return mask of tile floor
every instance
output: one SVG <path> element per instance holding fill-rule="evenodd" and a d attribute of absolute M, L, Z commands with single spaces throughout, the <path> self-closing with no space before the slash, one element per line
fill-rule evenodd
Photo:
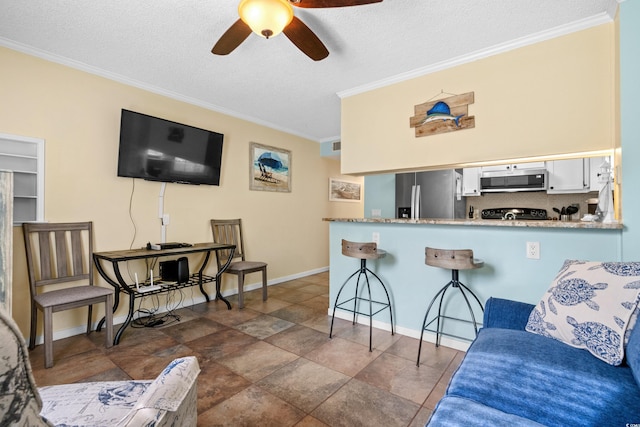
<path fill-rule="evenodd" d="M 450 378 L 462 359 L 464 353 L 448 348 L 424 344 L 420 368 L 415 365 L 419 340 L 374 329 L 373 352 L 368 352 L 368 327 L 336 319 L 333 339 L 327 338 L 331 319 L 328 315 L 328 273 L 322 273 L 269 287 L 269 300 L 263 303 L 260 291 L 245 292 L 245 309 L 237 310 L 235 297 L 230 298 L 234 308 L 229 312 L 223 302 L 215 301 L 176 310 L 181 321 L 155 328 L 127 328 L 119 345 L 107 350 L 103 345 L 103 333 L 76 336 L 54 342 L 54 368 L 43 369 L 43 347 L 39 346 L 29 353 L 38 386 L 87 381 L 138 379 L 152 379 L 174 358 L 189 355 L 197 356 L 201 369 L 198 381 L 198 426 L 211 426 L 423 426 L 443 393 Z"/>

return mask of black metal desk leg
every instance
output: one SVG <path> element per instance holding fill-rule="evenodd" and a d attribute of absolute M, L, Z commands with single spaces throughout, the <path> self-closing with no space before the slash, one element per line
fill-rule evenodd
<path fill-rule="evenodd" d="M 126 327 L 130 325 L 133 318 L 135 307 L 135 295 L 132 291 L 129 295 L 129 304 L 127 316 L 124 322 L 119 329 L 115 336 L 114 341 L 114 345 L 118 344 L 121 336 L 126 328 Z M 120 272 L 119 265 L 117 262 L 113 262 L 114 273 L 118 281 L 122 284 L 126 283 Z M 124 288 L 120 288 L 121 290 Z"/>
<path fill-rule="evenodd" d="M 112 309 L 112 313 L 115 313 L 119 305 L 120 297 L 120 288 L 119 284 L 111 280 L 106 274 L 98 258 L 93 257 L 94 264 L 97 270 L 101 277 L 105 279 L 110 285 L 114 287 L 114 304 Z M 96 329 L 99 333 L 106 320 L 104 316 L 99 322 Z"/>
<path fill-rule="evenodd" d="M 206 252 L 206 254 L 201 266 L 198 272 L 198 285 L 201 293 L 202 293 L 206 300 L 206 302 L 210 302 L 210 298 L 208 294 L 205 290 L 203 284 L 203 272 L 208 262 L 210 256 L 210 252 Z"/>
<path fill-rule="evenodd" d="M 130 325 L 132 321 L 135 307 L 135 298 L 132 296 L 130 296 L 129 303 L 129 307 L 127 317 L 124 322 L 118 330 L 115 336 L 114 341 L 114 345 L 119 344 L 120 339 L 126 327 Z"/>

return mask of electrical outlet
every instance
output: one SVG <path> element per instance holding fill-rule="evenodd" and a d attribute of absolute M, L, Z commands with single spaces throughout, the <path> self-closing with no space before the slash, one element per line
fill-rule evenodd
<path fill-rule="evenodd" d="M 379 232 L 373 232 L 372 235 L 372 241 L 378 245 L 380 244 L 380 237 Z"/>
<path fill-rule="evenodd" d="M 540 259 L 540 243 L 538 242 L 526 242 L 526 257 L 530 259 Z"/>

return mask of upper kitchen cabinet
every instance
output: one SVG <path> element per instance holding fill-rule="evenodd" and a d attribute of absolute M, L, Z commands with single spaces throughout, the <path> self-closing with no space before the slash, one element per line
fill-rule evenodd
<path fill-rule="evenodd" d="M 537 162 L 518 163 L 487 166 L 483 166 L 482 169 L 483 172 L 491 172 L 495 171 L 512 172 L 517 170 L 534 169 L 545 169 L 545 161 L 539 161 Z"/>
<path fill-rule="evenodd" d="M 558 160 L 546 162 L 549 180 L 547 194 L 578 193 L 583 193 L 591 191 L 590 184 L 590 158 L 580 158 L 578 159 Z"/>
<path fill-rule="evenodd" d="M 463 168 L 463 175 L 462 192 L 464 196 L 481 196 L 480 186 L 480 182 L 481 170 L 483 168 L 477 167 L 471 168 Z"/>

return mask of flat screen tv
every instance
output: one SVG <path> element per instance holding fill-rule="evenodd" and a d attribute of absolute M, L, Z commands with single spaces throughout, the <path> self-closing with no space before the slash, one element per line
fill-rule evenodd
<path fill-rule="evenodd" d="M 155 181 L 194 184 L 219 185 L 220 177 L 223 141 L 223 134 L 186 125 L 123 109 L 121 116 L 118 167 L 118 176 L 138 178 Z"/>

